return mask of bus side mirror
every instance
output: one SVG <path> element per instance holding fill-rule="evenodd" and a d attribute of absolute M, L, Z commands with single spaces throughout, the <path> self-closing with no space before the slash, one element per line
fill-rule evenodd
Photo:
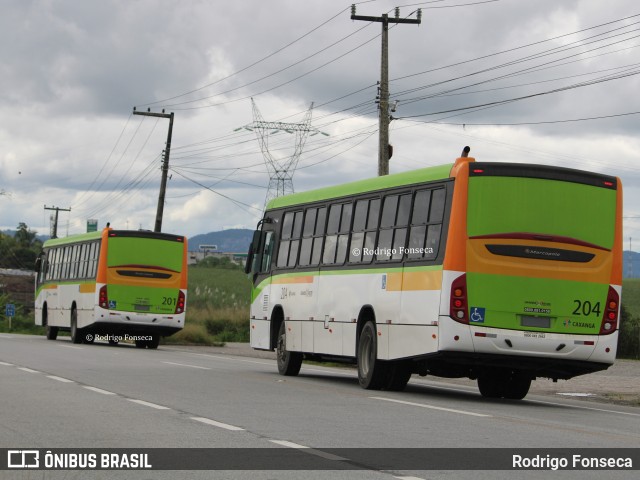
<path fill-rule="evenodd" d="M 245 273 L 247 274 L 251 273 L 254 269 L 254 258 L 259 252 L 260 245 L 260 241 L 262 236 L 261 230 L 255 230 L 253 234 L 252 242 L 251 242 L 248 253 L 245 265 Z"/>

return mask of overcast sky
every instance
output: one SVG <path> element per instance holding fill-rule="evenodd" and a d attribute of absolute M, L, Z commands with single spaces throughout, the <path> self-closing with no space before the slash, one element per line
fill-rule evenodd
<path fill-rule="evenodd" d="M 260 216 L 270 179 L 255 132 L 237 128 L 253 123 L 252 96 L 264 120 L 300 124 L 313 101 L 311 127 L 325 133 L 308 137 L 293 178 L 296 192 L 377 175 L 377 110 L 375 100 L 380 68 L 380 24 L 350 20 L 350 3 L 336 0 L 207 1 L 197 0 L 3 0 L 0 29 L 0 229 L 14 228 L 22 221 L 43 235 L 49 233 L 49 207 L 72 208 L 70 213 L 60 211 L 59 236 L 83 232 L 90 217 L 118 228 L 153 229 L 160 185 L 160 167 L 169 121 L 132 114 L 132 110 L 175 113 L 163 231 L 191 236 L 234 227 L 253 228 Z M 381 0 L 357 3 L 357 15 L 379 16 L 400 6 L 400 17 L 416 18 L 416 8 L 422 8 L 422 25 L 404 24 L 389 28 L 389 70 L 392 101 L 399 101 L 391 126 L 391 173 L 452 162 L 468 144 L 478 161 L 507 161 L 548 164 L 591 170 L 621 177 L 625 194 L 624 249 L 640 250 L 640 54 L 640 5 L 635 0 L 450 0 L 398 3 Z M 268 137 L 270 155 L 285 162 L 293 154 L 296 136 L 282 131 Z"/>

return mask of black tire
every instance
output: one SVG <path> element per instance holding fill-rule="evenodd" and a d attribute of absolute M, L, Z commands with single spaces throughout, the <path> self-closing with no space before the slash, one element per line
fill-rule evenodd
<path fill-rule="evenodd" d="M 403 391 L 405 388 L 412 374 L 411 366 L 408 362 L 398 361 L 399 362 L 394 362 L 388 365 L 388 374 L 387 383 L 384 389 L 391 391 Z"/>
<path fill-rule="evenodd" d="M 43 307 L 42 318 L 42 325 L 46 327 L 46 338 L 49 340 L 56 340 L 60 328 L 48 325 L 48 312 L 46 303 Z"/>
<path fill-rule="evenodd" d="M 523 372 L 503 370 L 490 370 L 478 376 L 478 385 L 481 395 L 487 398 L 502 398 L 514 400 L 521 400 L 526 396 L 530 388 L 532 377 Z"/>
<path fill-rule="evenodd" d="M 483 397 L 488 398 L 502 398 L 501 378 L 494 372 L 488 372 L 480 375 L 477 380 L 478 387 L 480 392 Z"/>
<path fill-rule="evenodd" d="M 160 335 L 156 334 L 152 334 L 151 336 L 152 338 L 146 342 L 146 344 L 147 348 L 152 349 L 157 349 L 159 345 L 160 341 Z"/>
<path fill-rule="evenodd" d="M 71 339 L 72 343 L 77 344 L 81 344 L 83 341 L 83 336 L 82 329 L 78 328 L 77 323 L 77 311 L 75 307 L 71 311 L 70 331 Z"/>
<path fill-rule="evenodd" d="M 135 340 L 135 344 L 136 348 L 143 349 L 147 347 L 147 341 L 145 340 Z"/>
<path fill-rule="evenodd" d="M 278 371 L 281 375 L 288 376 L 294 376 L 298 375 L 301 368 L 303 357 L 302 352 L 291 352 L 286 350 L 286 336 L 285 323 L 283 320 L 280 326 L 276 345 L 277 363 Z"/>
<path fill-rule="evenodd" d="M 378 390 L 388 386 L 389 382 L 389 365 L 377 359 L 377 344 L 376 327 L 374 321 L 368 321 L 364 326 L 359 337 L 357 349 L 357 355 L 358 377 L 359 383 L 362 388 L 373 390 Z"/>
<path fill-rule="evenodd" d="M 58 331 L 59 331 L 58 327 L 55 327 L 47 325 L 46 328 L 46 338 L 49 340 L 55 340 L 57 339 Z"/>
<path fill-rule="evenodd" d="M 531 385 L 532 377 L 521 372 L 514 372 L 505 384 L 503 392 L 504 398 L 515 400 L 522 400 L 527 395 Z"/>

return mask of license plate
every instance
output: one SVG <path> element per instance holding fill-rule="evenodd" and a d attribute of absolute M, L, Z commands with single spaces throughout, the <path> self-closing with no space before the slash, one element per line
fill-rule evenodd
<path fill-rule="evenodd" d="M 520 316 L 521 326 L 525 327 L 542 328 L 551 328 L 551 317 L 539 317 L 522 315 Z"/>
<path fill-rule="evenodd" d="M 148 305 L 134 305 L 134 310 L 139 311 L 147 312 L 150 311 L 150 306 Z"/>

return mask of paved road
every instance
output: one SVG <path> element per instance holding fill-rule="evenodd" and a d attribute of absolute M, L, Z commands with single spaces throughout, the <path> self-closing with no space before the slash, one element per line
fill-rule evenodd
<path fill-rule="evenodd" d="M 304 365 L 300 377 L 279 377 L 272 359 L 227 354 L 213 349 L 162 346 L 157 350 L 139 350 L 128 346 L 74 345 L 65 339 L 52 342 L 40 337 L 0 334 L 0 448 L 149 448 L 170 447 L 283 449 L 298 452 L 300 447 L 325 448 L 440 448 L 444 447 L 487 448 L 640 448 L 640 412 L 638 408 L 532 394 L 524 401 L 487 400 L 480 397 L 475 387 L 415 378 L 404 393 L 362 391 L 358 385 L 353 370 Z M 301 472 L 187 472 L 180 476 L 175 472 L 38 472 L 0 472 L 0 477 L 22 479 L 133 478 L 302 478 Z M 394 468 L 382 470 L 304 472 L 304 478 L 390 479 L 395 478 L 519 478 L 510 471 L 405 471 Z M 602 472 L 555 472 L 561 478 L 602 478 Z M 630 478 L 629 472 L 607 472 L 607 478 Z M 527 472 L 527 478 L 546 478 L 549 472 Z M 337 460 L 320 458 L 331 467 Z"/>

